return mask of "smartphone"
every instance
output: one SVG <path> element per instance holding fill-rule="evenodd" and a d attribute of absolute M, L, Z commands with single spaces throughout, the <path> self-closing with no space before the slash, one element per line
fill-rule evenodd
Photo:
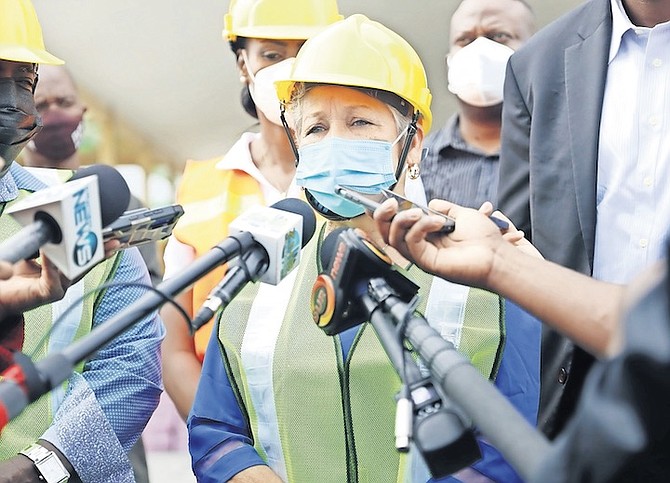
<path fill-rule="evenodd" d="M 120 240 L 122 249 L 164 239 L 170 236 L 175 225 L 184 212 L 182 206 L 177 204 L 154 209 L 143 208 L 127 211 L 115 221 L 103 229 L 103 238 L 106 242 L 111 239 Z"/>
<path fill-rule="evenodd" d="M 373 211 L 384 201 L 391 198 L 396 199 L 398 203 L 398 212 L 412 208 L 420 208 L 425 214 L 436 215 L 444 218 L 444 223 L 442 228 L 437 232 L 446 234 L 454 231 L 455 227 L 455 220 L 452 218 L 437 211 L 413 202 L 406 198 L 389 190 L 383 189 L 378 193 L 372 194 L 362 193 L 348 187 L 336 186 L 335 192 L 346 199 L 362 206 L 371 211 Z"/>

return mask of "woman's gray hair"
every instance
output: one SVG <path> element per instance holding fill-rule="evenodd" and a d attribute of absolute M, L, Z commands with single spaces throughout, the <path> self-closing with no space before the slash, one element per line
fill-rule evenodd
<path fill-rule="evenodd" d="M 314 88 L 325 84 L 297 82 L 294 86 L 287 108 L 294 122 L 294 127 L 297 134 L 302 130 L 303 101 L 307 93 Z M 412 113 L 404 114 L 390 104 L 382 100 L 387 107 L 389 107 L 395 122 L 398 136 L 402 132 L 406 130 L 412 120 Z M 378 99 L 377 91 L 374 89 L 354 87 L 352 86 L 341 86 L 359 90 L 364 93 Z"/>

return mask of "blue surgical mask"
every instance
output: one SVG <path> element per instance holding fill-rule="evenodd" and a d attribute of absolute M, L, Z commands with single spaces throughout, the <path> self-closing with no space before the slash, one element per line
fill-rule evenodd
<path fill-rule="evenodd" d="M 299 163 L 296 174 L 297 184 L 305 189 L 319 204 L 342 218 L 353 218 L 362 214 L 364 210 L 360 205 L 350 202 L 335 193 L 335 186 L 348 187 L 366 193 L 377 193 L 383 188 L 388 188 L 396 183 L 392 155 L 393 146 L 400 138 L 404 132 L 393 142 L 370 140 L 353 140 L 337 138 L 328 138 L 322 141 L 299 148 Z M 312 206 L 328 217 L 320 206 Z"/>

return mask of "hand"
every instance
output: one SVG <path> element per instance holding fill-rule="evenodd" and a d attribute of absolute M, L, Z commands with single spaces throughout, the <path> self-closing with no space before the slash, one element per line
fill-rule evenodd
<path fill-rule="evenodd" d="M 496 253 L 501 247 L 508 244 L 497 226 L 488 219 L 491 204 L 485 204 L 480 211 L 463 207 L 441 200 L 431 200 L 430 207 L 456 219 L 455 230 L 447 236 L 435 233 L 441 228 L 443 221 L 442 217 L 426 215 L 419 209 L 414 209 L 398 212 L 395 200 L 387 200 L 375 211 L 374 216 L 377 226 L 385 241 L 398 250 L 406 257 L 414 261 L 418 266 L 427 271 L 456 282 L 485 287 L 488 276 L 493 266 Z M 508 238 L 512 243 L 519 242 L 523 236 L 511 225 Z"/>
<path fill-rule="evenodd" d="M 40 481 L 38 473 L 32 461 L 26 456 L 20 454 L 0 462 L 0 483 L 39 483 Z"/>
<path fill-rule="evenodd" d="M 489 202 L 485 202 L 478 210 L 487 216 L 491 216 L 507 222 L 508 226 L 507 230 L 502 231 L 503 239 L 516 246 L 523 252 L 531 256 L 543 259 L 544 258 L 534 245 L 527 239 L 526 239 L 523 231 L 517 229 L 510 219 L 505 216 L 501 211 L 493 211 L 493 205 Z"/>
<path fill-rule="evenodd" d="M 14 273 L 12 264 L 0 260 L 0 280 L 6 280 L 12 277 Z"/>
<path fill-rule="evenodd" d="M 41 254 L 41 265 L 34 260 L 20 261 L 13 266 L 13 276 L 6 280 L 0 281 L 0 314 L 18 314 L 44 304 L 61 299 L 71 283 L 55 266 L 47 257 Z"/>

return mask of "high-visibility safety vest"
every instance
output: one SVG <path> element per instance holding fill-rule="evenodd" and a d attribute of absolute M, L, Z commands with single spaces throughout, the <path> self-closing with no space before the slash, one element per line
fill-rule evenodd
<path fill-rule="evenodd" d="M 252 176 L 240 170 L 224 170 L 215 168 L 221 157 L 205 161 L 188 161 L 175 200 L 184 207 L 184 214 L 177 223 L 173 232 L 177 240 L 194 248 L 197 258 L 227 237 L 229 224 L 243 212 L 253 206 L 265 204 L 260 185 Z M 211 291 L 220 281 L 225 273 L 226 267 L 222 265 L 198 280 L 193 286 L 192 304 L 195 313 L 202 305 Z M 194 340 L 196 352 L 201 361 L 204 356 L 213 325 L 212 320 L 197 331 Z"/>
<path fill-rule="evenodd" d="M 323 229 L 304 249 L 299 267 L 276 287 L 264 284 L 249 284 L 219 317 L 218 334 L 223 362 L 243 413 L 247 415 L 255 449 L 286 482 L 413 482 L 428 479 L 425 465 L 413 450 L 407 455 L 399 454 L 394 447 L 395 396 L 400 388 L 400 380 L 370 325 L 361 325 L 344 361 L 340 337 L 328 337 L 313 322 L 309 301 L 312 288 L 318 272 L 318 252 L 324 233 Z M 414 267 L 404 273 L 420 287 L 421 313 L 443 313 L 442 320 L 429 320 L 432 325 L 455 341 L 459 348 L 487 378 L 495 379 L 504 345 L 504 305 L 497 295 L 482 290 L 454 285 L 450 297 L 445 298 L 444 287 L 438 280 Z"/>
<path fill-rule="evenodd" d="M 92 328 L 94 310 L 104 291 L 87 297 L 68 313 L 64 313 L 78 297 L 101 286 L 112 278 L 120 260 L 120 253 L 110 259 L 102 262 L 89 271 L 83 279 L 69 288 L 62 300 L 42 306 L 24 313 L 24 338 L 21 351 L 36 361 L 41 360 L 49 354 L 60 351 L 76 340 L 90 332 Z M 22 413 L 7 424 L 0 434 L 0 461 L 15 455 L 21 450 L 38 439 L 52 423 L 54 416 L 64 397 L 67 386 L 66 381 L 61 386 L 46 394 L 26 408 Z M 0 217 L 0 240 L 4 240 L 20 230 L 21 226 L 10 216 L 6 214 Z M 17 199 L 7 204 L 5 209 L 31 193 L 20 189 Z M 84 364 L 80 362 L 74 370 L 81 372 Z M 61 314 L 65 314 L 57 325 L 53 325 L 54 321 L 60 318 Z"/>

